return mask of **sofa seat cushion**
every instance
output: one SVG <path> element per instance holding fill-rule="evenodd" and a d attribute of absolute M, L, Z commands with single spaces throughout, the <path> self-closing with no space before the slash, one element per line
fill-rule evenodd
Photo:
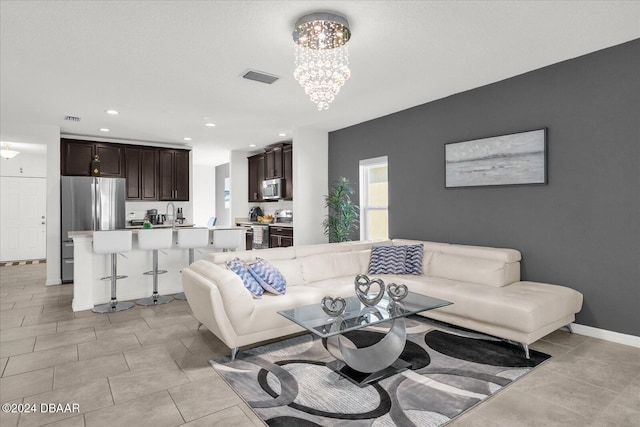
<path fill-rule="evenodd" d="M 251 314 L 240 321 L 233 324 L 238 334 L 250 334 L 291 326 L 292 322 L 277 312 L 315 303 L 319 304 L 324 295 L 322 291 L 318 289 L 310 288 L 306 286 L 294 286 L 287 289 L 286 295 L 274 295 L 266 292 L 259 301 L 257 301 Z M 232 311 L 234 307 L 225 307 L 227 311 Z"/>
<path fill-rule="evenodd" d="M 518 282 L 504 287 L 498 288 L 469 283 L 459 283 L 450 287 L 445 291 L 440 284 L 434 286 L 434 282 L 426 281 L 421 284 L 415 284 L 408 288 L 419 290 L 424 294 L 451 301 L 455 303 L 440 310 L 465 318 L 483 323 L 506 327 L 521 332 L 530 333 L 574 313 L 580 311 L 582 304 L 582 294 L 572 289 L 562 286 L 530 282 Z"/>

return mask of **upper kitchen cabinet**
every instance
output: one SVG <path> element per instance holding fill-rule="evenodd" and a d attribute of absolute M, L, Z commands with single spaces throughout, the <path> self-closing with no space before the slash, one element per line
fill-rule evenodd
<path fill-rule="evenodd" d="M 99 156 L 100 164 L 101 176 L 108 177 L 125 177 L 124 158 L 124 149 L 122 145 L 70 139 L 61 139 L 61 175 L 74 176 L 91 176 L 91 163 L 93 156 L 97 154 Z"/>
<path fill-rule="evenodd" d="M 189 201 L 189 151 L 185 150 L 177 150 L 161 149 L 159 152 L 159 200 L 168 201 Z"/>
<path fill-rule="evenodd" d="M 284 178 L 283 161 L 283 144 L 277 144 L 267 147 L 265 150 L 265 174 L 264 179 Z"/>
<path fill-rule="evenodd" d="M 248 202 L 263 202 L 262 191 L 262 182 L 265 178 L 265 154 L 260 154 L 248 157 Z"/>
<path fill-rule="evenodd" d="M 264 180 L 279 178 L 284 178 L 285 182 L 285 190 L 283 196 L 285 200 L 293 200 L 292 145 L 289 143 L 278 143 L 265 148 L 265 152 L 248 157 L 248 202 L 264 202 L 262 191 L 262 184 Z"/>
<path fill-rule="evenodd" d="M 126 146 L 125 149 L 127 200 L 158 200 L 158 183 L 159 151 L 157 148 L 146 148 L 139 146 Z"/>
<path fill-rule="evenodd" d="M 285 200 L 293 200 L 293 174 L 292 167 L 293 163 L 292 154 L 292 145 L 288 144 L 283 147 L 283 165 L 285 184 Z"/>

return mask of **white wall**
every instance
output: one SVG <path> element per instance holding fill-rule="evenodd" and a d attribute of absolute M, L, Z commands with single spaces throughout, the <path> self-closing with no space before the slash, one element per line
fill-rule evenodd
<path fill-rule="evenodd" d="M 215 166 L 211 165 L 198 165 L 194 164 L 192 175 L 193 189 L 192 193 L 193 209 L 193 222 L 199 226 L 206 226 L 209 218 L 216 215 L 216 179 Z"/>
<path fill-rule="evenodd" d="M 47 168 L 47 159 L 46 152 L 39 154 L 32 154 L 20 152 L 20 154 L 11 159 L 0 159 L 0 176 L 7 177 L 35 177 L 46 178 Z"/>
<path fill-rule="evenodd" d="M 231 151 L 230 156 L 230 163 L 229 167 L 230 179 L 230 203 L 231 201 L 230 218 L 232 222 L 237 217 L 247 217 L 249 209 L 248 196 L 248 163 L 247 159 L 248 153 L 245 151 Z"/>
<path fill-rule="evenodd" d="M 294 245 L 303 245 L 323 243 L 328 242 L 328 238 L 324 235 L 322 223 L 327 211 L 324 205 L 324 197 L 328 192 L 328 132 L 301 128 L 293 131 L 293 174 L 294 186 L 293 203 L 294 225 Z"/>
<path fill-rule="evenodd" d="M 46 229 L 47 285 L 61 284 L 60 265 L 61 260 L 60 251 L 60 143 L 60 128 L 56 126 L 27 124 L 3 121 L 0 127 L 0 140 L 22 143 L 43 144 L 47 146 L 46 153 L 47 203 L 46 212 L 47 222 Z"/>

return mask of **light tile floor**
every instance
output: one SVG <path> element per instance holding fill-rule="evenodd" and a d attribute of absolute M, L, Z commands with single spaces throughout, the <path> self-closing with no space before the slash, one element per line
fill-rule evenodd
<path fill-rule="evenodd" d="M 22 426 L 113 426 L 117 425 L 156 426 L 263 426 L 262 422 L 208 364 L 209 359 L 229 354 L 229 349 L 204 328 L 199 331 L 187 303 L 178 301 L 151 308 L 138 307 L 114 314 L 95 314 L 88 311 L 73 313 L 71 309 L 72 285 L 44 286 L 46 264 L 0 266 L 0 403 L 79 403 L 80 414 L 0 414 L 1 427 Z M 558 331 L 531 346 L 553 355 L 553 359 L 450 424 L 457 426 L 640 426 L 640 349 Z"/>

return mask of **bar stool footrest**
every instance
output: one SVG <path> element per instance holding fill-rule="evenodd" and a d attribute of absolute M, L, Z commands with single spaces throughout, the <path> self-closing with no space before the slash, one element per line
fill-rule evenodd
<path fill-rule="evenodd" d="M 116 275 L 116 280 L 124 279 L 129 277 L 126 275 Z M 99 279 L 100 280 L 104 281 L 109 280 L 113 279 L 112 278 L 111 276 L 107 276 Z"/>
<path fill-rule="evenodd" d="M 145 275 L 154 275 L 154 271 L 153 270 L 142 273 Z M 168 272 L 167 270 L 157 270 L 157 274 L 164 274 Z"/>

